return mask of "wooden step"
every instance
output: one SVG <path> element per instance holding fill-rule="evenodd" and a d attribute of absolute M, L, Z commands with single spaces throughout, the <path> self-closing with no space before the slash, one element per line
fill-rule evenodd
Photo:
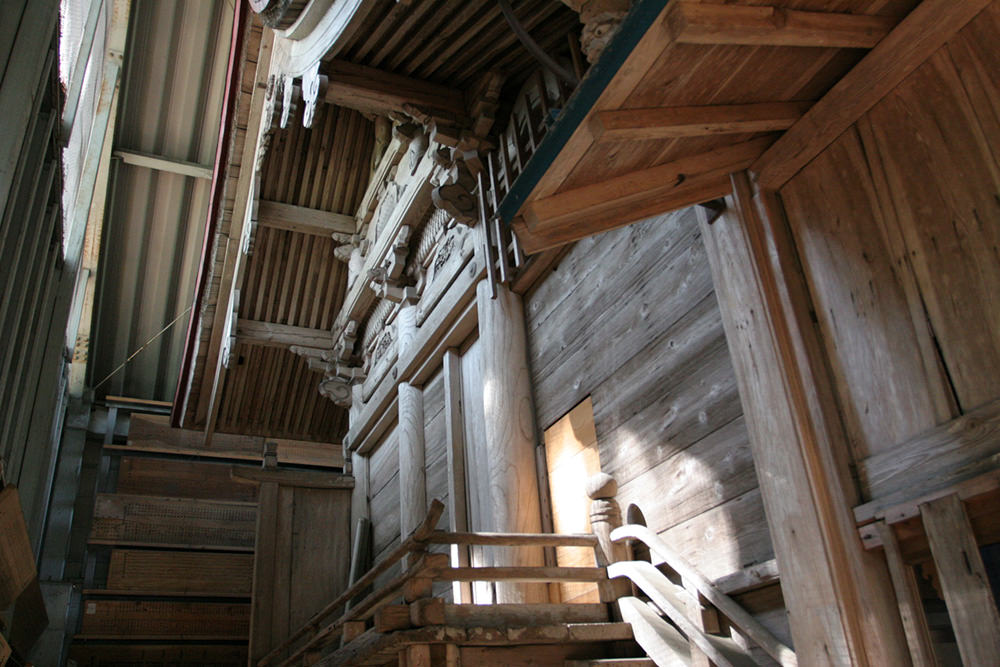
<path fill-rule="evenodd" d="M 472 627 L 468 628 L 442 625 L 428 626 L 384 633 L 368 630 L 340 649 L 324 657 L 315 667 L 327 667 L 369 664 L 382 664 L 397 653 L 399 649 L 418 644 L 436 644 L 447 643 L 462 647 L 485 647 L 508 648 L 516 646 L 587 644 L 614 641 L 626 641 L 634 638 L 631 626 L 626 623 L 567 623 L 550 625 L 542 624 L 525 627 Z"/>

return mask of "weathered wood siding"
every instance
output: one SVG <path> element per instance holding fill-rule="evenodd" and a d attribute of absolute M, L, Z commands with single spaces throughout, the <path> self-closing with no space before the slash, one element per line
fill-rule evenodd
<path fill-rule="evenodd" d="M 527 299 L 527 314 L 530 352 L 539 427 L 548 427 L 588 395 L 592 398 L 601 468 L 619 481 L 618 499 L 624 509 L 632 502 L 641 508 L 649 524 L 710 578 L 718 578 L 773 557 L 735 380 L 704 249 L 693 210 L 652 219 L 578 243 L 557 268 Z"/>
<path fill-rule="evenodd" d="M 833 373 L 838 403 L 850 444 L 849 456 L 861 469 L 861 500 L 872 499 L 862 463 L 871 457 L 892 452 L 914 436 L 1000 397 L 1000 198 L 1000 112 L 995 102 L 1000 96 L 1000 57 L 994 45 L 1000 32 L 1000 6 L 993 3 L 786 185 L 780 192 L 810 292 L 826 356 Z"/>
<path fill-rule="evenodd" d="M 372 523 L 372 546 L 373 562 L 378 562 L 392 549 L 399 545 L 400 539 L 398 453 L 397 434 L 395 426 L 371 453 L 368 464 L 369 484 L 369 499 L 370 519 Z M 377 586 L 389 580 L 399 572 L 399 565 L 392 568 L 376 582 Z"/>
<path fill-rule="evenodd" d="M 445 506 L 445 511 L 438 523 L 438 528 L 447 530 L 450 520 L 450 501 L 448 489 L 448 469 L 445 412 L 445 390 L 443 369 L 438 371 L 423 387 L 424 417 L 426 497 L 428 505 L 435 499 L 439 499 Z M 431 550 L 448 551 L 442 544 L 440 549 L 436 548 Z"/>
<path fill-rule="evenodd" d="M 445 506 L 445 510 L 438 524 L 438 529 L 447 530 L 450 524 L 451 501 L 448 488 L 448 468 L 445 411 L 445 386 L 443 369 L 439 369 L 435 374 L 423 387 L 424 413 L 425 460 L 426 496 L 428 505 L 435 499 L 439 499 Z M 433 588 L 434 596 L 452 600 L 452 585 L 447 582 L 436 582 Z M 450 553 L 450 548 L 446 545 L 434 545 L 428 551 L 444 553 Z"/>

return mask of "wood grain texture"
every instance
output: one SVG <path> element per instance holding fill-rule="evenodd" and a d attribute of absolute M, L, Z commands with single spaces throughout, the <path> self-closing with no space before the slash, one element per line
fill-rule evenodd
<path fill-rule="evenodd" d="M 781 195 L 806 274 L 827 353 L 834 373 L 856 460 L 889 448 L 939 422 L 938 397 L 950 391 L 933 358 L 928 360 L 920 353 L 930 332 L 913 319 L 904 288 L 907 266 L 896 262 L 881 231 L 896 221 L 884 217 L 857 132 L 848 131 L 782 188 Z"/>
<path fill-rule="evenodd" d="M 527 301 L 532 367 L 540 424 L 547 425 L 587 395 L 591 394 L 601 469 L 619 480 L 618 501 L 624 508 L 633 503 L 642 509 L 654 530 L 669 533 L 687 556 L 718 578 L 738 572 L 745 565 L 765 561 L 773 555 L 763 512 L 736 383 L 705 251 L 694 213 L 688 211 L 655 218 L 576 244 L 553 274 L 540 283 Z M 627 299 L 634 299 L 639 307 L 619 307 Z"/>
<path fill-rule="evenodd" d="M 994 297 L 1000 287 L 1000 267 L 995 249 L 1000 241 L 1000 205 L 995 196 L 1000 188 L 1000 153 L 985 134 L 978 115 L 946 48 L 918 68 L 895 90 L 869 112 L 874 144 L 865 147 L 880 156 L 895 208 L 901 235 L 946 368 L 961 410 L 966 411 L 1000 395 L 1000 379 L 983 369 L 1000 366 L 1000 305 Z M 990 89 L 992 95 L 1000 95 L 995 83 Z"/>
<path fill-rule="evenodd" d="M 0 533 L 3 537 L 0 541 L 0 593 L 0 607 L 6 608 L 13 604 L 20 595 L 36 576 L 35 560 L 31 547 L 17 488 L 9 484 L 0 493 Z"/>
<path fill-rule="evenodd" d="M 238 594 L 249 597 L 251 591 L 253 555 L 243 554 L 192 553 L 115 549 L 111 553 L 107 582 L 108 590 L 125 591 L 156 591 L 162 593 Z"/>
<path fill-rule="evenodd" d="M 497 531 L 540 532 L 540 514 L 537 478 L 535 474 L 535 431 L 522 304 L 520 297 L 501 287 L 495 300 L 490 297 L 491 286 L 484 281 L 479 283 L 477 291 L 481 346 L 486 466 L 489 477 L 489 512 L 493 515 Z M 549 597 L 543 587 L 497 584 L 498 602 L 547 602 Z M 543 563 L 542 552 L 536 548 L 511 548 L 497 551 L 493 556 L 493 565 L 536 566 Z"/>
<path fill-rule="evenodd" d="M 135 640 L 169 638 L 190 640 L 219 639 L 246 640 L 249 632 L 250 605 L 243 603 L 90 600 L 84 602 L 80 638 L 122 638 Z"/>
<path fill-rule="evenodd" d="M 901 555 L 899 545 L 892 527 L 879 520 L 877 525 L 895 592 L 914 667 L 933 667 L 937 662 L 922 599 L 913 568 L 904 562 Z"/>
<path fill-rule="evenodd" d="M 425 455 L 423 393 L 421 389 L 404 382 L 398 385 L 398 415 L 399 423 L 397 431 L 398 444 L 399 496 L 399 507 L 401 538 L 405 540 L 420 524 L 426 514 L 427 502 L 426 462 Z"/>
<path fill-rule="evenodd" d="M 256 505 L 245 503 L 145 496 L 98 494 L 89 538 L 92 543 L 131 545 L 158 545 L 205 549 L 253 550 Z"/>
<path fill-rule="evenodd" d="M 921 514 L 952 625 L 964 664 L 975 665 L 997 664 L 1000 660 L 1000 618 L 972 527 L 961 502 L 957 496 L 952 495 L 921 506 Z"/>
<path fill-rule="evenodd" d="M 748 179 L 735 177 L 736 210 L 727 211 L 713 224 L 701 223 L 748 424 L 756 466 L 767 473 L 759 476 L 776 556 L 782 564 L 782 580 L 790 582 L 784 595 L 791 613 L 793 641 L 801 662 L 855 659 L 895 663 L 906 655 L 905 639 L 888 590 L 884 564 L 867 557 L 856 538 L 849 493 L 839 448 L 843 446 L 838 424 L 827 422 L 832 416 L 822 367 L 818 365 L 800 289 L 802 279 L 786 254 L 773 255 L 769 247 L 784 248 L 787 241 L 771 215 L 762 216 L 754 206 Z"/>
<path fill-rule="evenodd" d="M 839 135 L 888 94 L 993 0 L 966 0 L 960 3 L 949 0 L 925 0 L 908 16 L 766 153 L 752 167 L 762 188 L 777 189 L 834 141 Z"/>
<path fill-rule="evenodd" d="M 818 12 L 798 11 L 787 7 L 723 5 L 685 1 L 672 3 L 667 18 L 675 40 L 682 43 L 701 44 L 733 44 L 813 47 L 873 48 L 894 26 L 897 22 L 891 17 L 844 14 L 828 11 Z"/>
<path fill-rule="evenodd" d="M 123 456 L 120 460 L 116 489 L 117 493 L 172 497 L 195 498 L 252 502 L 256 500 L 257 490 L 255 485 L 240 483 L 230 477 L 231 466 L 223 463 L 206 463 L 153 458 Z"/>

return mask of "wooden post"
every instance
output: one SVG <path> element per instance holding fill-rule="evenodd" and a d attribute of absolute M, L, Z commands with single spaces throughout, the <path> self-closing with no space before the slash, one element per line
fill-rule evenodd
<path fill-rule="evenodd" d="M 703 217 L 701 225 L 744 411 L 775 554 L 781 568 L 782 586 L 799 664 L 907 665 L 911 660 L 884 559 L 862 549 L 851 510 L 858 500 L 845 460 L 847 444 L 810 316 L 808 292 L 779 203 L 772 193 L 755 193 L 745 172 L 732 177 L 734 196 L 726 199 L 728 208 L 712 225 Z"/>
<path fill-rule="evenodd" d="M 938 664 L 921 598 L 913 568 L 905 563 L 902 557 L 894 529 L 883 520 L 878 520 L 875 526 L 881 539 L 900 610 L 902 620 L 910 649 L 914 667 L 932 667 Z"/>
<path fill-rule="evenodd" d="M 405 540 L 421 523 L 427 511 L 425 461 L 423 394 L 421 389 L 404 382 L 398 385 L 398 434 L 400 524 L 401 540 Z"/>
<path fill-rule="evenodd" d="M 405 540 L 422 522 L 427 512 L 423 400 L 423 390 L 406 382 L 398 384 L 398 435 L 400 524 L 401 540 Z M 416 335 L 417 308 L 411 305 L 401 307 L 397 315 L 398 340 L 398 354 L 402 357 Z"/>
<path fill-rule="evenodd" d="M 603 555 L 604 563 L 598 563 L 599 567 L 613 563 L 628 560 L 628 549 L 624 542 L 616 543 L 611 540 L 611 532 L 622 525 L 622 519 L 620 507 L 615 498 L 618 489 L 616 480 L 606 473 L 597 473 L 587 480 L 586 491 L 591 500 L 590 516 L 591 528 L 598 540 L 600 549 Z M 630 585 L 626 579 L 620 578 L 599 585 L 602 602 L 613 602 L 621 597 L 631 594 Z"/>
<path fill-rule="evenodd" d="M 494 530 L 502 532 L 539 532 L 541 528 L 539 494 L 534 454 L 536 437 L 527 354 L 523 308 L 520 297 L 503 286 L 497 286 L 497 298 L 491 298 L 491 284 L 484 280 L 477 285 L 477 300 L 482 358 L 485 438 L 490 507 L 485 510 L 494 517 Z M 549 602 L 546 585 L 499 582 L 496 586 L 497 603 L 528 603 Z M 493 549 L 493 564 L 497 566 L 542 566 L 545 561 L 540 547 L 503 547 Z"/>
<path fill-rule="evenodd" d="M 974 534 L 963 504 L 957 495 L 953 494 L 920 506 L 921 515 L 962 659 L 964 665 L 1000 665 L 1000 616 Z"/>

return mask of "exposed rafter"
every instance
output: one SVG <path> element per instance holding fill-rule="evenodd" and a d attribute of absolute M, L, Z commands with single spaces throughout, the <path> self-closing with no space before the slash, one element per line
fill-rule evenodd
<path fill-rule="evenodd" d="M 798 11 L 769 6 L 756 6 L 708 4 L 686 1 L 673 3 L 668 11 L 668 23 L 675 41 L 682 43 L 705 44 L 736 44 L 813 47 L 872 48 L 893 28 L 897 21 L 891 17 L 825 12 Z"/>
<path fill-rule="evenodd" d="M 135 151 L 116 149 L 112 154 L 126 164 L 171 173 L 203 179 L 211 180 L 213 173 L 212 165 L 204 165 L 192 162 L 167 158 L 151 154 Z"/>
<path fill-rule="evenodd" d="M 784 130 L 792 126 L 812 104 L 808 102 L 782 102 L 775 103 L 630 109 L 596 112 L 591 121 L 595 141 L 666 139 L 717 134 L 731 134 L 764 132 Z"/>
<path fill-rule="evenodd" d="M 523 222 L 515 222 L 515 228 L 526 251 L 532 253 L 576 240 L 652 216 L 724 196 L 730 192 L 729 174 L 747 168 L 773 142 L 771 137 L 757 139 L 728 146 L 571 190 L 528 203 L 523 212 Z"/>
<path fill-rule="evenodd" d="M 245 343 L 279 347 L 299 346 L 309 348 L 327 348 L 332 347 L 332 339 L 331 332 L 326 330 L 286 325 L 276 323 L 243 319 L 239 319 L 237 323 L 236 337 L 238 341 Z"/>
<path fill-rule="evenodd" d="M 419 79 L 389 73 L 379 69 L 350 63 L 342 60 L 336 60 L 325 64 L 321 71 L 328 79 L 325 98 L 326 102 L 368 113 L 387 114 L 392 112 L 405 113 L 412 107 L 431 115 L 442 114 L 456 120 L 465 116 L 466 112 L 463 95 L 460 91 Z"/>
<path fill-rule="evenodd" d="M 322 236 L 328 236 L 333 233 L 348 234 L 353 234 L 357 231 L 355 218 L 353 216 L 272 201 L 260 200 L 258 211 L 258 224 L 264 227 L 291 231 L 299 233 Z"/>

